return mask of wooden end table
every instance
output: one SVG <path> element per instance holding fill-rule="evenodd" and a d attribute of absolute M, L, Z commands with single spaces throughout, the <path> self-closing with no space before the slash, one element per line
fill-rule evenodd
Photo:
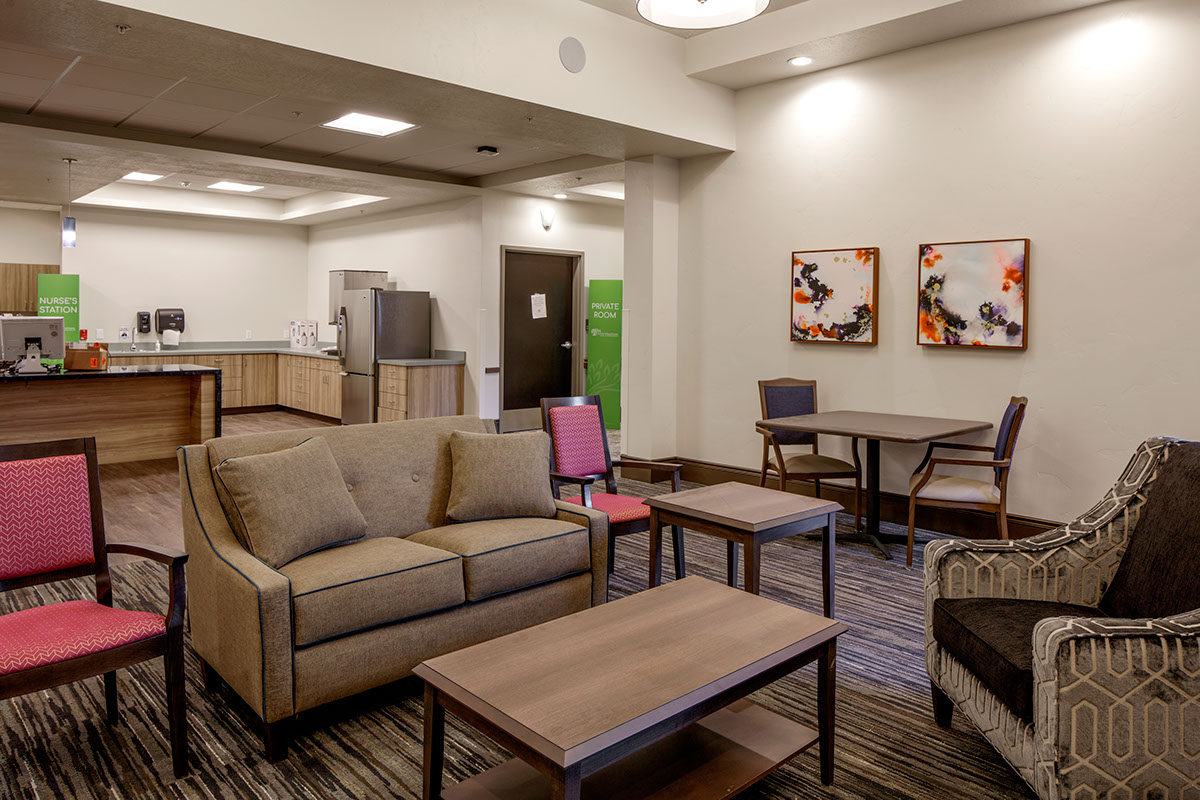
<path fill-rule="evenodd" d="M 822 567 L 823 615 L 830 618 L 834 617 L 834 571 L 836 528 L 836 513 L 843 508 L 835 502 L 741 483 L 729 482 L 649 498 L 644 502 L 651 507 L 650 528 L 650 587 L 656 587 L 661 581 L 662 525 L 676 525 L 727 540 L 727 584 L 737 586 L 737 544 L 742 544 L 745 556 L 744 587 L 747 592 L 760 594 L 761 545 L 822 528 Z"/>
<path fill-rule="evenodd" d="M 576 800 L 580 798 L 677 798 L 681 800 L 725 800 L 733 797 L 814 744 L 819 744 L 821 782 L 833 781 L 836 638 L 848 629 L 844 624 L 693 576 L 427 661 L 413 669 L 426 683 L 425 698 L 423 796 L 426 800 Z M 443 791 L 445 714 L 447 710 L 519 757 Z M 818 661 L 818 732 L 745 700 L 745 696 L 813 661 Z"/>

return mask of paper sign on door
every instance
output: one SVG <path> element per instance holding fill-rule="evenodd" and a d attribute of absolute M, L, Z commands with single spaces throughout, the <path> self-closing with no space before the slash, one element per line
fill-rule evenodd
<path fill-rule="evenodd" d="M 531 310 L 533 319 L 541 319 L 547 317 L 547 311 L 546 294 L 535 293 L 531 295 Z"/>

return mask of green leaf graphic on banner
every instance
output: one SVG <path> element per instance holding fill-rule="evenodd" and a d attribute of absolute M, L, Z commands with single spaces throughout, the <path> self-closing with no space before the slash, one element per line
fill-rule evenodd
<path fill-rule="evenodd" d="M 606 428 L 619 429 L 621 418 L 620 398 L 622 319 L 622 294 L 623 286 L 621 280 L 594 280 L 589 282 L 589 296 L 587 368 L 587 393 L 599 395 L 604 412 Z"/>

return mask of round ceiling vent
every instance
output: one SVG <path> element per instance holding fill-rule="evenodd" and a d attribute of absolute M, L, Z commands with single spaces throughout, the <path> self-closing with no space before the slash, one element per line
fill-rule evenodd
<path fill-rule="evenodd" d="M 569 37 L 562 40 L 559 47 L 559 58 L 564 68 L 571 73 L 578 73 L 582 71 L 586 63 L 586 53 L 584 47 L 578 39 Z"/>

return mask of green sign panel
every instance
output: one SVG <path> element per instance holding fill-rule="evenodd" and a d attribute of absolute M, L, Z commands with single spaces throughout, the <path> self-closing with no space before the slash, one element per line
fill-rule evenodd
<path fill-rule="evenodd" d="M 64 320 L 64 338 L 67 343 L 79 341 L 79 274 L 39 274 L 38 279 L 38 316 L 61 316 Z"/>
<path fill-rule="evenodd" d="M 588 346 L 587 355 L 587 392 L 600 396 L 607 428 L 614 429 L 619 428 L 621 417 L 620 396 L 621 392 L 622 280 L 591 280 L 589 284 Z"/>

